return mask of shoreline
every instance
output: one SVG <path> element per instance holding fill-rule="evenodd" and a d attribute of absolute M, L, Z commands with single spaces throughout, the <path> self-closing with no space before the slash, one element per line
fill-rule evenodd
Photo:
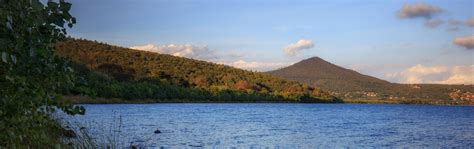
<path fill-rule="evenodd" d="M 311 103 L 295 102 L 287 101 L 289 102 L 273 101 L 267 101 L 245 102 L 240 102 L 218 101 L 199 101 L 195 100 L 169 99 L 164 100 L 156 99 L 135 99 L 131 100 L 116 98 L 103 98 L 99 97 L 93 98 L 85 96 L 63 96 L 63 100 L 70 103 L 75 104 L 145 104 L 168 103 L 290 103 L 313 104 L 393 104 L 416 105 L 442 105 L 451 106 L 455 105 L 466 106 L 474 106 L 474 102 L 456 102 L 458 103 L 452 102 L 450 103 L 446 101 L 433 99 L 416 99 L 394 100 L 370 99 L 342 99 L 343 102 L 317 102 Z"/>

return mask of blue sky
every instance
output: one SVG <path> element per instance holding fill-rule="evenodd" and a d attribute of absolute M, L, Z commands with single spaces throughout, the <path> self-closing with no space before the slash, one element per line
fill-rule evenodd
<path fill-rule="evenodd" d="M 283 67 L 312 56 L 317 56 L 338 65 L 394 82 L 407 83 L 430 83 L 471 84 L 474 79 L 474 50 L 470 47 L 454 44 L 455 38 L 468 38 L 473 36 L 474 28 L 466 22 L 474 16 L 474 2 L 469 0 L 410 1 L 374 0 L 359 1 L 345 0 L 309 1 L 287 0 L 200 0 L 71 0 L 73 7 L 71 12 L 78 22 L 69 32 L 71 36 L 101 41 L 116 45 L 205 60 L 251 70 L 265 71 Z M 402 17 L 398 16 L 404 6 L 420 4 L 438 10 L 427 16 L 422 12 L 420 13 L 426 16 Z M 439 22 L 430 28 L 424 24 L 428 21 Z M 286 53 L 285 49 L 294 50 L 292 54 Z"/>

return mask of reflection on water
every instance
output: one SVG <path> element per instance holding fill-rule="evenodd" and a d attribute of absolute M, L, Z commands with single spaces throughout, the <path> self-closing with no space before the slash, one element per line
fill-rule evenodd
<path fill-rule="evenodd" d="M 100 141 L 119 142 L 123 146 L 136 145 L 145 145 L 151 147 L 177 148 L 210 147 L 264 148 L 269 147 L 295 148 L 354 147 L 364 148 L 371 147 L 459 147 L 474 146 L 474 107 L 466 106 L 394 105 L 333 104 L 332 104 L 119 104 L 115 105 L 85 105 L 87 112 L 85 116 L 75 116 L 68 120 L 86 127 L 93 137 Z M 162 132 L 158 134 L 153 133 L 158 129 Z"/>

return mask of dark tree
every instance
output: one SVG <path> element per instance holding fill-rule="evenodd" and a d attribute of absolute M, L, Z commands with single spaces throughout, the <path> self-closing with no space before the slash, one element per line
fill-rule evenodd
<path fill-rule="evenodd" d="M 61 88 L 72 85 L 72 70 L 64 60 L 54 55 L 51 45 L 65 37 L 66 33 L 65 25 L 72 27 L 76 20 L 68 13 L 72 5 L 62 0 L 58 2 L 48 1 L 45 5 L 38 0 L 0 0 L 0 118 L 0 146 L 34 146 L 53 145 L 57 139 L 51 136 L 55 133 L 52 132 L 53 126 L 58 125 L 50 117 L 50 113 L 54 112 L 57 107 L 70 114 L 84 113 L 84 109 L 60 102 L 60 97 L 58 93 Z"/>

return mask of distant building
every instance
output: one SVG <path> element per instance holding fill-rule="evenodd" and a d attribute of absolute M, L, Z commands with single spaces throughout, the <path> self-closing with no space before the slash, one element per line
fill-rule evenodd
<path fill-rule="evenodd" d="M 422 87 L 416 84 L 412 84 L 411 86 L 410 84 L 410 87 L 416 89 L 420 89 Z"/>
<path fill-rule="evenodd" d="M 454 89 L 453 91 L 449 93 L 449 97 L 450 96 L 452 100 L 463 100 L 474 101 L 474 93 L 472 93 L 468 91 L 464 92 L 458 89 Z"/>
<path fill-rule="evenodd" d="M 371 97 L 376 97 L 377 95 L 377 93 L 373 91 L 366 91 L 365 94 L 366 96 Z"/>

